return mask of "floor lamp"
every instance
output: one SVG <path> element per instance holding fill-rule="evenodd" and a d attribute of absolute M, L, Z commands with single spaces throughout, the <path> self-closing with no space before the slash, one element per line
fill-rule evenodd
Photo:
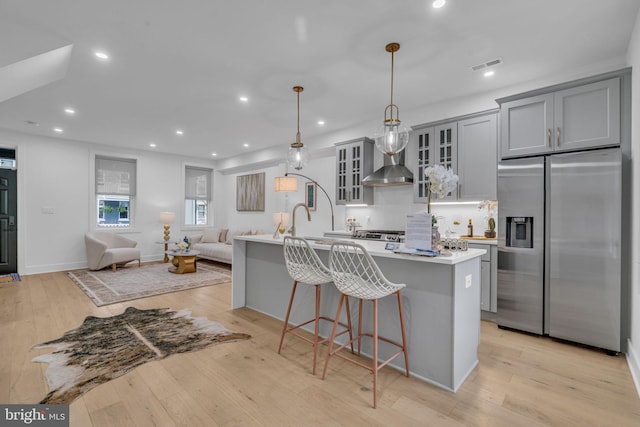
<path fill-rule="evenodd" d="M 276 192 L 282 192 L 297 191 L 297 180 L 289 178 L 289 175 L 299 176 L 308 180 L 314 183 L 326 196 L 328 200 L 330 205 L 331 215 L 331 230 L 334 231 L 334 212 L 333 205 L 329 196 L 325 189 L 315 180 L 307 176 L 301 174 L 295 173 L 287 172 L 284 177 L 276 177 Z M 295 189 L 292 189 L 294 185 L 292 181 L 295 181 Z"/>

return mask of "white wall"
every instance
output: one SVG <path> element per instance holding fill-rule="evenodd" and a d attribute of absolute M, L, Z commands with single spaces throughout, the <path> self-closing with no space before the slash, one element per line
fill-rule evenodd
<path fill-rule="evenodd" d="M 143 261 L 161 259 L 163 246 L 154 242 L 162 241 L 163 231 L 159 218 L 159 211 L 175 211 L 178 215 L 177 223 L 172 227 L 172 237 L 176 238 L 190 230 L 180 226 L 182 219 L 184 188 L 183 168 L 185 163 L 192 165 L 213 167 L 213 162 L 156 153 L 120 149 L 116 150 L 105 146 L 41 137 L 0 130 L 0 146 L 16 148 L 18 171 L 18 272 L 23 275 L 87 267 L 83 235 L 91 228 L 91 188 L 92 158 L 97 153 L 137 158 L 138 182 L 134 216 L 136 221 L 132 229 L 121 232 L 137 241 L 142 253 Z M 43 214 L 43 208 L 53 208 L 53 214 Z"/>
<path fill-rule="evenodd" d="M 632 197 L 632 234 L 631 299 L 631 330 L 627 357 L 637 389 L 640 396 L 640 164 L 638 160 L 640 156 L 640 11 L 637 17 L 633 34 L 628 49 L 628 63 L 633 67 L 632 78 L 632 183 L 631 191 Z"/>

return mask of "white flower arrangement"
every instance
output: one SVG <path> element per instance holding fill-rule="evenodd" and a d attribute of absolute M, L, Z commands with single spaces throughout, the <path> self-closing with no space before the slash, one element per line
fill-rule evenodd
<path fill-rule="evenodd" d="M 440 165 L 436 165 L 425 168 L 425 175 L 427 182 L 427 188 L 429 199 L 432 194 L 440 198 L 445 197 L 447 194 L 456 189 L 459 178 L 450 168 L 446 168 Z"/>
<path fill-rule="evenodd" d="M 176 244 L 180 251 L 184 251 L 185 250 L 190 246 L 187 242 L 181 241 L 177 243 Z"/>
<path fill-rule="evenodd" d="M 484 200 L 478 205 L 478 209 L 481 210 L 486 208 L 488 212 L 488 216 L 493 218 L 495 215 L 496 209 L 498 205 L 498 201 L 494 200 Z"/>

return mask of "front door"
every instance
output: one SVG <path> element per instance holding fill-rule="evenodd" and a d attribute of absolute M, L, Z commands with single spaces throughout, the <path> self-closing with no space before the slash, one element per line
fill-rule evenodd
<path fill-rule="evenodd" d="M 0 169 L 0 274 L 17 273 L 17 226 L 16 222 L 17 214 L 17 199 L 16 170 L 10 169 Z"/>

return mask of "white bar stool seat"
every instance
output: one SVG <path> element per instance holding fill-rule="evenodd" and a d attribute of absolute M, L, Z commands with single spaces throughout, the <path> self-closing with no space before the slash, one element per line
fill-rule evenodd
<path fill-rule="evenodd" d="M 377 379 L 379 370 L 400 354 L 404 354 L 405 368 L 405 375 L 409 377 L 409 366 L 404 317 L 401 295 L 401 290 L 407 285 L 393 283 L 386 279 L 377 264 L 364 247 L 356 243 L 346 242 L 340 242 L 331 244 L 330 255 L 330 268 L 334 284 L 341 293 L 341 297 L 337 308 L 336 319 L 340 316 L 343 300 L 348 304 L 348 296 L 359 298 L 358 331 L 357 337 L 333 350 L 333 345 L 337 326 L 335 322 L 330 341 L 322 378 L 326 377 L 330 356 L 336 356 L 369 370 L 373 375 L 373 408 L 377 407 Z M 397 296 L 402 343 L 398 343 L 387 338 L 378 336 L 378 300 L 393 294 Z M 369 337 L 373 339 L 372 362 L 370 366 L 339 353 L 341 349 L 357 340 L 358 344 L 358 355 L 360 355 L 362 337 Z M 371 300 L 373 307 L 373 333 L 362 333 L 362 309 L 364 300 Z M 378 362 L 378 349 L 379 339 L 399 348 L 397 352 L 383 362 Z"/>
<path fill-rule="evenodd" d="M 335 319 L 320 315 L 321 285 L 331 283 L 332 279 L 331 272 L 323 263 L 315 251 L 304 238 L 285 236 L 283 245 L 284 251 L 285 263 L 289 274 L 294 281 L 281 335 L 278 353 L 279 355 L 283 345 L 285 335 L 289 333 L 313 345 L 313 367 L 312 372 L 315 376 L 318 349 L 319 345 L 327 342 L 328 338 L 319 338 L 319 328 L 320 320 L 325 320 L 334 323 L 332 339 L 348 332 L 352 343 L 352 334 L 350 310 L 347 302 L 347 324 L 339 322 L 339 318 Z M 289 326 L 289 319 L 298 283 L 315 286 L 315 314 L 314 318 L 294 326 Z M 295 330 L 313 322 L 315 323 L 314 336 L 312 340 Z M 341 325 L 346 329 L 336 334 L 336 325 Z M 353 343 L 351 349 L 353 353 Z"/>

